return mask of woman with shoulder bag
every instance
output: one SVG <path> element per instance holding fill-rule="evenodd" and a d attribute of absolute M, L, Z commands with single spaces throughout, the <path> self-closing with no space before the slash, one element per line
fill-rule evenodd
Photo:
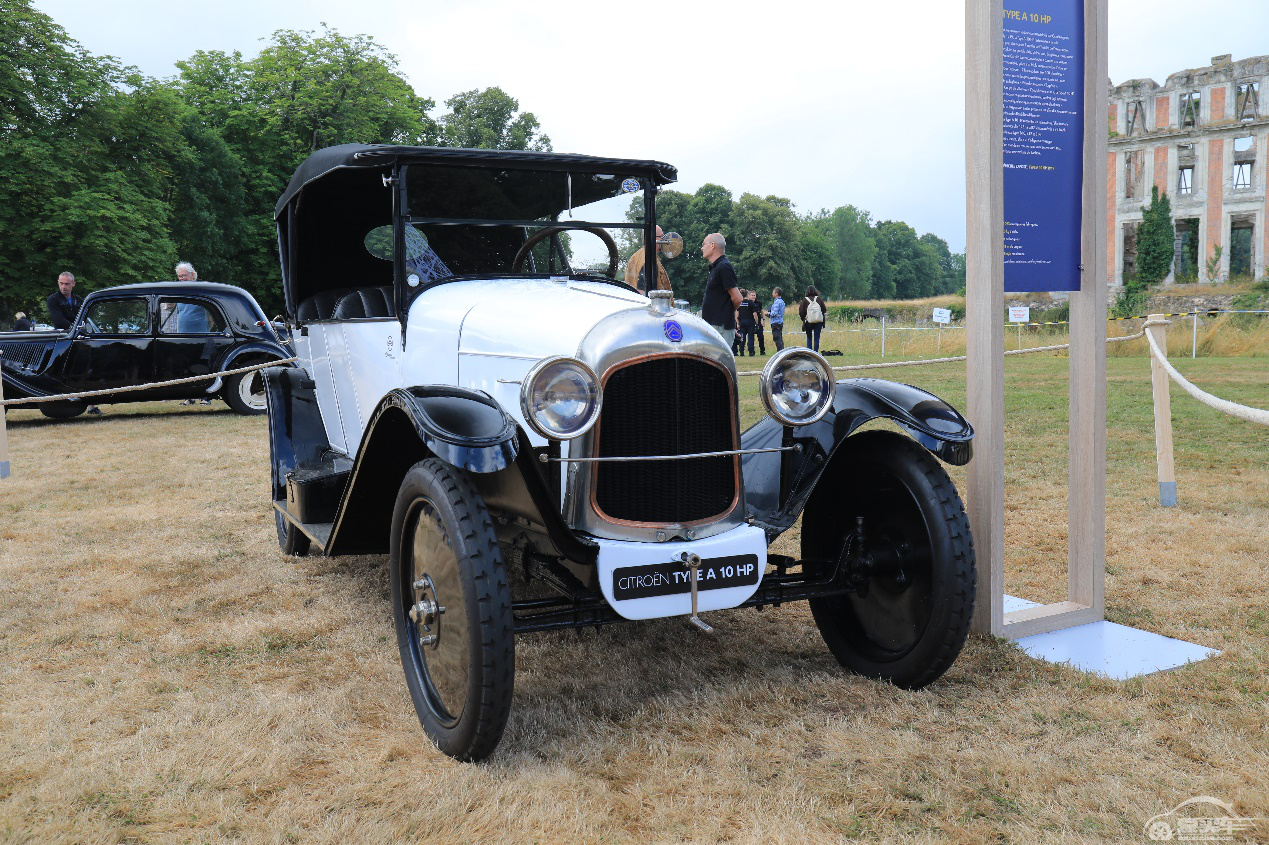
<path fill-rule="evenodd" d="M 826 319 L 826 304 L 815 287 L 812 285 L 807 288 L 806 294 L 799 306 L 799 313 L 807 339 L 806 346 L 818 352 L 820 341 L 820 335 Z"/>

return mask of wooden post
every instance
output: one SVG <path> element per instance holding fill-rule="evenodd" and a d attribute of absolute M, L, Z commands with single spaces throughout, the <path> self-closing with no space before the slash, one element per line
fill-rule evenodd
<path fill-rule="evenodd" d="M 978 573 L 973 631 L 1000 635 L 1003 622 L 1004 417 L 1003 406 L 1003 288 L 1004 266 L 1003 157 L 1003 0 L 966 0 L 966 225 L 966 304 L 967 414 L 975 430 L 974 458 L 968 466 L 967 509 L 976 550 Z"/>
<path fill-rule="evenodd" d="M 6 421 L 6 410 L 0 406 L 0 479 L 7 478 L 10 474 Z M 4 400 L 3 389 L 3 379 L 0 377 L 0 401 Z M 1 359 L 4 353 L 0 353 Z M 0 367 L 4 362 L 0 361 Z"/>
<path fill-rule="evenodd" d="M 1151 368 L 1156 449 L 1160 506 L 1173 508 L 1177 503 L 1177 491 L 1175 479 L 1170 402 L 1170 384 L 1169 377 L 1161 362 L 1151 353 Z M 1145 330 L 1166 355 L 1166 330 L 1167 322 L 1162 315 L 1153 314 L 1149 316 L 1149 321 L 1159 321 L 1158 325 L 1148 325 Z"/>
<path fill-rule="evenodd" d="M 1080 290 L 1070 293 L 1070 366 L 1068 469 L 1068 600 L 1003 613 L 1003 277 L 1002 0 L 966 0 L 967 298 L 967 376 L 968 416 L 976 431 L 974 460 L 968 465 L 968 511 L 978 557 L 978 592 L 973 630 L 1016 638 L 1104 620 L 1105 532 L 1105 444 L 1106 238 L 1104 219 L 1107 190 L 1107 62 L 1108 0 L 1083 0 L 1085 33 L 1083 170 Z"/>

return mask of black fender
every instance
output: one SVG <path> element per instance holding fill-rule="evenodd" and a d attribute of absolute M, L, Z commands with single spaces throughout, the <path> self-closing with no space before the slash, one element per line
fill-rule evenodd
<path fill-rule="evenodd" d="M 392 513 L 400 483 L 411 466 L 432 455 L 466 472 L 481 474 L 502 472 L 514 463 L 519 449 L 516 423 L 487 393 L 445 385 L 394 389 L 381 400 L 366 427 L 324 552 L 329 555 L 384 553 L 388 550 Z"/>
<path fill-rule="evenodd" d="M 268 341 L 253 341 L 227 350 L 226 354 L 212 365 L 213 375 L 245 365 L 243 362 L 253 358 L 285 359 L 292 357 L 294 353 L 276 343 Z M 225 388 L 219 374 L 216 380 L 210 383 L 205 392 L 215 394 Z M 292 367 L 293 363 L 279 366 Z"/>
<path fill-rule="evenodd" d="M 287 497 L 287 477 L 298 467 L 318 468 L 330 456 L 331 450 L 317 401 L 314 383 L 305 369 L 281 365 L 260 370 L 265 386 L 271 461 L 271 487 L 273 501 L 285 501 Z"/>
<path fill-rule="evenodd" d="M 823 475 L 848 438 L 864 424 L 879 417 L 892 420 L 937 457 L 952 465 L 966 465 L 972 457 L 973 427 L 956 409 L 935 395 L 914 386 L 879 379 L 863 378 L 838 381 L 832 409 L 820 420 L 808 426 L 787 429 L 769 416 L 742 433 L 741 449 L 759 449 L 795 445 L 798 451 L 741 455 L 748 515 L 767 530 L 769 540 L 788 529 L 801 513 Z"/>

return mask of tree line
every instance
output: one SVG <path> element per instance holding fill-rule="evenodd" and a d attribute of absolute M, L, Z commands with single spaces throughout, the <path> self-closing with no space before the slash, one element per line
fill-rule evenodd
<path fill-rule="evenodd" d="M 683 256 L 663 262 L 678 297 L 700 304 L 708 268 L 698 249 L 706 234 L 720 231 L 727 240 L 727 255 L 736 267 L 740 286 L 761 290 L 766 301 L 772 288 L 781 287 L 787 299 L 795 299 L 813 284 L 825 299 L 915 299 L 962 291 L 965 285 L 964 253 L 952 253 L 944 240 L 931 233 L 920 235 L 903 221 L 872 221 L 870 213 L 849 205 L 812 214 L 799 215 L 790 199 L 744 193 L 736 200 L 728 189 L 710 182 L 691 194 L 666 189 L 657 195 L 657 220 L 666 232 L 676 231 L 686 240 Z M 642 200 L 633 200 L 626 216 L 631 222 L 642 218 Z M 631 251 L 638 245 L 627 242 L 626 248 Z"/>
<path fill-rule="evenodd" d="M 236 284 L 251 291 L 270 314 L 281 309 L 281 291 L 273 207 L 297 166 L 314 150 L 347 141 L 550 150 L 551 144 L 533 114 L 520 111 L 518 100 L 496 87 L 459 93 L 445 102 L 446 113 L 434 117 L 435 101 L 419 95 L 397 71 L 397 59 L 367 35 L 347 36 L 329 27 L 320 32 L 278 30 L 257 57 L 246 59 L 239 52 L 199 51 L 177 64 L 178 74 L 168 79 L 150 79 L 112 57 L 92 55 L 27 0 L 0 5 L 0 321 L 21 309 L 38 316 L 60 270 L 71 270 L 83 284 L 76 291 L 172 277 L 176 260 L 192 261 L 202 278 Z"/>
<path fill-rule="evenodd" d="M 251 291 L 270 314 L 281 310 L 281 294 L 273 206 L 296 168 L 314 149 L 350 142 L 551 150 L 551 143 L 535 116 L 499 87 L 463 92 L 448 99 L 437 116 L 435 100 L 419 95 L 399 72 L 397 58 L 367 35 L 347 36 L 334 29 L 275 32 L 257 56 L 245 59 L 240 52 L 199 51 L 177 64 L 176 76 L 155 80 L 109 56 L 93 56 L 28 0 L 0 4 L 0 321 L 7 322 L 16 309 L 43 316 L 43 303 L 60 271 L 71 270 L 82 283 L 79 292 L 126 283 L 172 278 L 176 260 L 192 261 L 202 278 L 239 285 Z M 707 268 L 697 248 L 706 233 L 721 231 L 745 287 L 800 289 L 813 282 L 827 298 L 915 298 L 958 290 L 964 283 L 964 256 L 951 253 L 943 240 L 897 221 L 876 221 L 852 206 L 802 216 L 788 199 L 742 194 L 738 200 L 721 185 L 706 184 L 692 194 L 668 190 L 658 196 L 658 217 L 688 240 L 684 256 L 665 263 L 678 292 L 699 303 Z"/>

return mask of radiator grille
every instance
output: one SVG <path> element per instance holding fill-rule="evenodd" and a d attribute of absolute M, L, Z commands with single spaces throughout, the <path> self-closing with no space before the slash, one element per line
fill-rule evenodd
<path fill-rule="evenodd" d="M 0 352 L 4 366 L 13 369 L 24 370 L 34 372 L 43 359 L 48 344 L 28 341 L 18 341 L 16 342 L 0 342 Z"/>
<path fill-rule="evenodd" d="M 672 355 L 629 365 L 613 373 L 605 385 L 599 428 L 599 457 L 692 454 L 734 449 L 735 406 L 728 372 L 702 360 Z M 728 511 L 736 498 L 738 474 L 735 455 L 685 460 L 595 464 L 595 501 L 600 511 L 610 519 L 648 523 L 687 523 L 719 516 Z"/>

